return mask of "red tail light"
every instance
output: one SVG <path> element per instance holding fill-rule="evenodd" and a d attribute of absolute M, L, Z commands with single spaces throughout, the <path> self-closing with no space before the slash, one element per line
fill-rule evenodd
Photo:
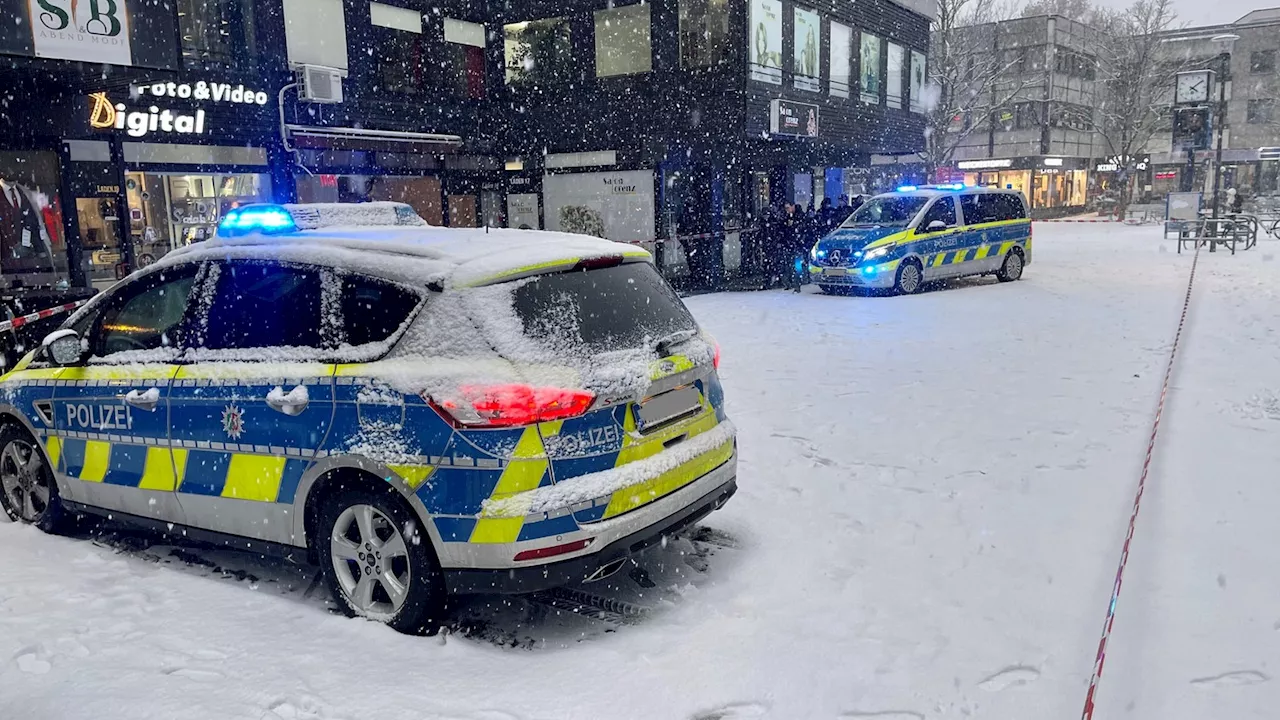
<path fill-rule="evenodd" d="M 586 538 L 572 542 L 555 546 L 524 551 L 517 553 L 514 557 L 514 561 L 521 561 L 538 559 L 555 556 L 580 550 L 588 546 L 595 538 Z"/>
<path fill-rule="evenodd" d="M 715 369 L 719 368 L 721 360 L 721 353 L 720 346 L 715 342 L 714 347 L 713 365 Z"/>
<path fill-rule="evenodd" d="M 462 386 L 459 398 L 447 398 L 433 403 L 448 414 L 457 424 L 464 426 L 504 427 L 530 425 L 538 422 L 570 418 L 584 414 L 595 399 L 594 393 L 583 390 L 531 386 L 519 384 L 492 386 Z"/>

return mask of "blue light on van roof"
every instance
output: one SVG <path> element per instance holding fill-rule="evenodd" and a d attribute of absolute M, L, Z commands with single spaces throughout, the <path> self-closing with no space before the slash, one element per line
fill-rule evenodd
<path fill-rule="evenodd" d="M 962 190 L 966 189 L 967 185 L 961 181 L 960 183 L 948 184 L 943 184 L 936 186 L 940 189 Z"/>
<path fill-rule="evenodd" d="M 277 205 L 257 204 L 231 210 L 219 223 L 218 234 L 224 237 L 244 235 L 257 232 L 267 234 L 292 232 L 297 229 L 294 219 L 288 211 Z"/>
<path fill-rule="evenodd" d="M 913 185 L 905 185 L 897 188 L 897 191 L 902 192 L 912 192 L 918 190 L 918 187 Z"/>

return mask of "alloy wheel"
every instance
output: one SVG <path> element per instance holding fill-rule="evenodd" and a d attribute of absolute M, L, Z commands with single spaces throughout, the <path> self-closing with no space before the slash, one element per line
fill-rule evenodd
<path fill-rule="evenodd" d="M 9 505 L 24 522 L 35 523 L 47 512 L 50 503 L 51 491 L 41 455 L 32 444 L 20 439 L 13 439 L 0 453 L 0 483 Z"/>
<path fill-rule="evenodd" d="M 332 529 L 330 544 L 333 568 L 340 587 L 351 606 L 359 615 L 385 621 L 395 616 L 405 603 L 412 579 L 407 547 L 402 532 L 388 516 L 372 505 L 357 504 L 348 507 L 340 514 Z"/>

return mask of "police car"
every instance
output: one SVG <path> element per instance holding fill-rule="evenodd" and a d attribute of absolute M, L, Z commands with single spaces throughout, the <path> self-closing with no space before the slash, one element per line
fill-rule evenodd
<path fill-rule="evenodd" d="M 410 632 L 429 630 L 439 621 L 447 593 L 517 593 L 606 578 L 637 553 L 721 507 L 736 490 L 736 442 L 718 379 L 719 352 L 639 247 L 561 233 L 429 227 L 405 204 L 371 203 L 360 205 L 249 206 L 229 213 L 213 240 L 175 251 L 93 299 L 0 381 L 0 503 L 11 518 L 55 532 L 71 513 L 94 513 L 261 551 L 306 548 L 343 610 Z"/>
<path fill-rule="evenodd" d="M 1032 229 L 1022 194 L 1012 190 L 967 187 L 962 184 L 898 188 L 897 192 L 877 195 L 864 204 L 840 227 L 817 242 L 810 252 L 810 277 L 825 292 L 834 293 L 853 288 L 891 289 L 904 294 L 917 293 L 926 282 L 959 276 L 994 274 L 1003 282 L 1018 280 L 1031 260 Z"/>

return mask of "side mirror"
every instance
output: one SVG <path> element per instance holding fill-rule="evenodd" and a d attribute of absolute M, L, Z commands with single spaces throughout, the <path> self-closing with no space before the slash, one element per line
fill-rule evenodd
<path fill-rule="evenodd" d="M 939 232 L 947 229 L 948 225 L 944 222 L 940 220 L 932 220 L 927 227 L 927 232 Z"/>
<path fill-rule="evenodd" d="M 80 336 L 73 329 L 62 329 L 54 332 L 45 337 L 42 343 L 42 348 L 49 359 L 56 365 L 65 366 L 77 364 L 83 359 L 83 353 Z"/>

